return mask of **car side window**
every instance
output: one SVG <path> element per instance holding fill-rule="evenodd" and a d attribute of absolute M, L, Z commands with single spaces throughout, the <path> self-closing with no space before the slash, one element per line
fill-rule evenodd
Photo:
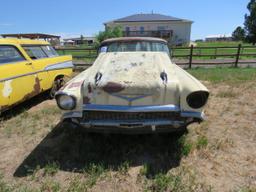
<path fill-rule="evenodd" d="M 26 60 L 16 47 L 7 45 L 0 45 L 0 65 L 8 63 L 12 63 L 24 61 Z"/>
<path fill-rule="evenodd" d="M 23 47 L 31 59 L 34 60 L 39 59 L 46 58 L 48 57 L 41 47 L 39 46 L 23 46 Z"/>
<path fill-rule="evenodd" d="M 45 53 L 46 53 L 48 57 L 54 57 L 59 56 L 57 52 L 56 52 L 54 48 L 48 45 L 44 46 L 41 46 L 41 47 Z"/>

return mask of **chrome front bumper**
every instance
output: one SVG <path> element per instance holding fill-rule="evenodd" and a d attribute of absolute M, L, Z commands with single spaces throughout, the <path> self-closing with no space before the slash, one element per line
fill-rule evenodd
<path fill-rule="evenodd" d="M 150 106 L 123 106 L 103 105 L 89 104 L 83 106 L 83 112 L 79 112 L 74 111 L 72 112 L 68 112 L 63 115 L 63 119 L 70 119 L 74 122 L 79 124 L 87 128 L 104 127 L 109 128 L 107 127 L 124 128 L 131 129 L 136 128 L 151 127 L 153 130 L 161 126 L 169 126 L 169 128 L 177 128 L 185 126 L 194 122 L 200 122 L 204 120 L 204 113 L 202 112 L 181 111 L 179 106 L 172 105 Z M 133 114 L 150 113 L 173 113 L 178 114 L 178 118 L 168 119 L 158 118 L 152 119 L 143 119 L 143 117 L 136 119 L 120 119 L 116 118 L 112 119 L 99 119 L 101 118 L 93 119 L 88 119 L 84 114 L 84 112 L 93 112 L 97 114 L 97 112 L 109 114 L 110 113 L 124 113 Z"/>

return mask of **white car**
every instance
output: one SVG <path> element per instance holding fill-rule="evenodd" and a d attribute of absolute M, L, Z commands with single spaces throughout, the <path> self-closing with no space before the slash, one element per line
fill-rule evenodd
<path fill-rule="evenodd" d="M 203 109 L 208 100 L 209 92 L 205 86 L 192 76 L 171 61 L 167 44 L 165 40 L 154 38 L 135 37 L 127 38 L 117 38 L 105 40 L 101 45 L 99 50 L 99 54 L 93 65 L 70 81 L 56 95 L 56 100 L 59 107 L 64 110 L 63 119 L 80 125 L 89 131 L 98 132 L 139 133 L 162 132 L 168 132 L 185 130 L 186 126 L 194 122 L 201 122 L 204 118 Z"/>

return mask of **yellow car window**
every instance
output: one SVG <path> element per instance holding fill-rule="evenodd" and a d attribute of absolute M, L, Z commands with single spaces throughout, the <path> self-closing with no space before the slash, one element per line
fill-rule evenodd
<path fill-rule="evenodd" d="M 14 46 L 0 45 L 0 66 L 1 64 L 10 63 L 24 61 L 25 59 L 18 50 Z"/>
<path fill-rule="evenodd" d="M 48 45 L 44 46 L 41 46 L 41 47 L 45 53 L 46 53 L 48 57 L 54 57 L 59 56 L 57 52 L 50 46 Z"/>
<path fill-rule="evenodd" d="M 23 47 L 27 53 L 30 57 L 30 58 L 34 60 L 37 59 L 47 58 L 48 57 L 45 52 L 44 52 L 40 46 L 23 46 Z"/>

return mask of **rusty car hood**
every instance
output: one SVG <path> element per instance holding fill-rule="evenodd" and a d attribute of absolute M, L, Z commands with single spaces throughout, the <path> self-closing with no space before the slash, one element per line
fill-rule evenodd
<path fill-rule="evenodd" d="M 174 71 L 172 68 L 172 64 L 168 55 L 164 53 L 146 52 L 119 52 L 117 53 L 106 53 L 99 56 L 92 67 L 88 69 L 84 76 L 83 92 L 84 94 L 84 101 L 89 103 L 113 105 L 151 105 L 176 104 L 178 95 L 177 78 Z M 161 78 L 161 74 L 165 74 L 167 78 L 165 79 Z"/>

